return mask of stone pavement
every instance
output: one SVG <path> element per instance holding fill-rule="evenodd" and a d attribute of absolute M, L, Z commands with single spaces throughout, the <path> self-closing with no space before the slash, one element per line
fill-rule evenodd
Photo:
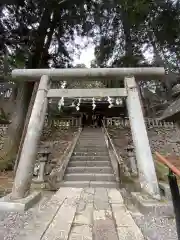
<path fill-rule="evenodd" d="M 60 188 L 52 197 L 45 208 L 36 212 L 29 224 L 25 225 L 24 229 L 22 229 L 17 239 L 18 240 L 58 240 L 132 240 L 143 240 L 144 238 L 140 230 L 135 223 L 129 212 L 124 205 L 123 199 L 120 193 L 117 189 L 101 188 Z"/>

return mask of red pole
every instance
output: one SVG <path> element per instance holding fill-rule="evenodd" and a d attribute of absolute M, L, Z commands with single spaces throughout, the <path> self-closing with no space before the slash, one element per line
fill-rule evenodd
<path fill-rule="evenodd" d="M 170 163 L 167 159 L 157 152 L 155 152 L 156 155 L 159 161 L 166 165 L 170 170 L 171 168 L 171 171 L 179 177 L 180 177 L 180 170 L 176 168 L 173 164 Z"/>

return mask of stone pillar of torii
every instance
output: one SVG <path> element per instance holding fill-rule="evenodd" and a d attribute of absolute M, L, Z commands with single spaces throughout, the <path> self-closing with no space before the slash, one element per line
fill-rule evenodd
<path fill-rule="evenodd" d="M 27 130 L 14 182 L 11 195 L 11 199 L 20 199 L 26 197 L 29 193 L 36 157 L 37 147 L 42 131 L 48 104 L 48 98 L 57 97 L 61 98 L 70 97 L 76 97 L 80 98 L 87 97 L 103 97 L 107 96 L 114 97 L 126 97 L 126 100 L 130 123 L 135 150 L 137 162 L 139 178 L 142 189 L 153 196 L 153 197 L 158 199 L 160 197 L 158 183 L 156 175 L 154 163 L 150 147 L 145 124 L 142 111 L 137 87 L 135 79 L 142 79 L 146 80 L 153 79 L 160 79 L 165 73 L 164 68 L 96 68 L 94 69 L 17 69 L 12 71 L 12 76 L 16 81 L 16 77 L 20 81 L 24 79 L 31 81 L 40 80 L 40 82 Z M 83 89 L 49 89 L 50 84 L 50 80 L 57 79 L 65 81 L 69 79 L 80 80 L 104 79 L 105 78 L 123 80 L 125 84 L 125 88 Z"/>
<path fill-rule="evenodd" d="M 151 195 L 152 195 L 156 198 L 159 198 L 159 190 L 154 163 L 151 151 L 148 137 L 146 127 L 144 120 L 142 109 L 136 82 L 134 77 L 125 77 L 125 86 L 127 90 L 127 97 L 126 101 L 128 112 L 131 129 L 132 137 L 135 149 L 135 151 L 139 176 L 140 184 L 142 189 L 143 189 Z"/>
<path fill-rule="evenodd" d="M 47 93 L 49 86 L 50 80 L 48 76 L 44 75 L 41 78 L 34 104 L 30 118 L 25 138 L 20 158 L 19 164 L 17 169 L 15 178 L 12 190 L 12 194 L 11 198 L 13 199 L 17 199 L 22 198 L 28 195 L 29 193 L 31 183 L 36 159 L 36 155 L 38 143 L 43 129 L 46 113 L 48 104 Z"/>

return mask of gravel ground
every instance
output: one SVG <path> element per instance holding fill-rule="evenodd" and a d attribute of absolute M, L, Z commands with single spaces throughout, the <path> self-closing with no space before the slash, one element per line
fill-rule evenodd
<path fill-rule="evenodd" d="M 171 218 L 165 217 L 160 217 L 152 215 L 143 215 L 142 217 L 134 216 L 133 217 L 137 225 L 138 225 L 142 232 L 145 237 L 150 240 L 178 240 L 176 230 L 175 220 Z"/>
<path fill-rule="evenodd" d="M 0 212 L 0 240 L 16 240 L 21 230 L 27 224 L 33 219 L 33 216 L 39 208 L 41 209 L 45 208 L 47 203 L 51 196 L 52 196 L 53 192 L 45 192 L 40 202 L 32 208 L 26 212 L 22 213 L 13 212 L 9 213 L 5 212 Z"/>
<path fill-rule="evenodd" d="M 166 216 L 157 216 L 153 214 L 147 214 L 145 215 L 140 213 L 139 211 L 132 203 L 130 194 L 124 189 L 121 192 L 121 193 L 124 199 L 125 203 L 127 207 L 131 213 L 134 220 L 138 226 L 141 230 L 145 238 L 145 240 L 178 240 L 177 236 L 175 220 L 174 218 Z"/>

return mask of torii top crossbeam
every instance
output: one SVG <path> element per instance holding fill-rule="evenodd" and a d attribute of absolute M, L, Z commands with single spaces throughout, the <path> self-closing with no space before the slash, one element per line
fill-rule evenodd
<path fill-rule="evenodd" d="M 12 71 L 12 77 L 15 78 L 19 79 L 20 78 L 24 78 L 24 81 L 30 81 L 39 80 L 42 75 L 46 75 L 50 77 L 52 78 L 50 79 L 66 80 L 70 79 L 71 80 L 75 79 L 82 80 L 98 80 L 105 79 L 107 78 L 111 80 L 115 79 L 118 80 L 122 80 L 127 76 L 133 76 L 138 80 L 150 80 L 161 79 L 165 74 L 165 69 L 161 67 L 145 67 L 141 68 L 88 68 L 80 69 L 82 68 L 60 69 L 16 69 Z"/>

